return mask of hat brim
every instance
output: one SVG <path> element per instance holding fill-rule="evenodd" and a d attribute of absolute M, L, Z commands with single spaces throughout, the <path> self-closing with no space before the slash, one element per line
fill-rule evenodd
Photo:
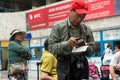
<path fill-rule="evenodd" d="M 9 39 L 10 41 L 13 40 L 13 36 L 16 34 L 21 32 L 23 35 L 23 39 L 27 38 L 26 37 L 26 32 L 22 31 L 15 31 L 17 32 L 13 32 L 15 33 L 11 35 Z"/>
<path fill-rule="evenodd" d="M 89 12 L 87 10 L 83 9 L 76 9 L 75 11 L 79 14 L 87 14 Z"/>

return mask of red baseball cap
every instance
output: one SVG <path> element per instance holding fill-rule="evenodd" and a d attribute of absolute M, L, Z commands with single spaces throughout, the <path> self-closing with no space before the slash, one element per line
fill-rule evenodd
<path fill-rule="evenodd" d="M 73 4 L 72 5 L 71 9 L 75 10 L 78 14 L 81 14 L 88 13 L 88 8 L 87 3 L 83 0 L 75 0 Z"/>

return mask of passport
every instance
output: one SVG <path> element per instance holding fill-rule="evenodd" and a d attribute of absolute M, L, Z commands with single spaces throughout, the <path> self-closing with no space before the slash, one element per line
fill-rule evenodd
<path fill-rule="evenodd" d="M 83 46 L 85 46 L 85 42 L 82 38 L 78 38 L 76 39 L 78 42 L 78 47 Z"/>

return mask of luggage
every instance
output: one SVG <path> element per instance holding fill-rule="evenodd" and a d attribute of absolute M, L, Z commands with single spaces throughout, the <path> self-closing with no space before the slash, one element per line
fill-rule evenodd
<path fill-rule="evenodd" d="M 100 80 L 100 77 L 99 72 L 97 66 L 93 63 L 89 62 L 89 77 L 93 79 L 94 80 Z"/>
<path fill-rule="evenodd" d="M 38 62 L 36 63 L 37 67 L 37 80 L 39 80 L 39 67 L 41 64 L 41 62 Z"/>
<path fill-rule="evenodd" d="M 109 80 L 109 76 L 110 72 L 109 69 L 109 65 L 103 65 L 100 67 L 101 73 L 101 80 Z"/>

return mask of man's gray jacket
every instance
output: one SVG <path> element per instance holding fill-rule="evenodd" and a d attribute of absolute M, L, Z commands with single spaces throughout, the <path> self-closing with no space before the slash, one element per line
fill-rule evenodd
<path fill-rule="evenodd" d="M 73 29 L 69 23 L 68 19 L 67 19 L 60 21 L 55 24 L 52 28 L 51 35 L 50 33 L 49 40 L 49 47 L 48 47 L 50 52 L 56 55 L 66 55 L 71 53 L 72 52 L 72 48 L 74 47 L 67 45 L 67 41 L 70 37 L 71 36 L 72 37 L 80 37 L 84 39 L 86 43 L 87 41 L 88 45 L 89 43 L 90 45 L 87 50 L 87 56 L 89 56 L 93 53 L 94 49 L 94 45 L 95 45 L 93 36 L 92 31 L 91 29 L 82 23 L 80 23 L 79 27 L 76 28 L 78 29 Z M 69 33 L 70 35 L 69 37 Z"/>

